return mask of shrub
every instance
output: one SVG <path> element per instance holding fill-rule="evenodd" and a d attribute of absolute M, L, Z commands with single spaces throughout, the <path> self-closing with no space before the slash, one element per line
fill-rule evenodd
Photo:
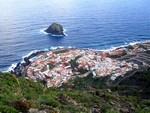
<path fill-rule="evenodd" d="M 19 113 L 19 111 L 14 108 L 4 105 L 0 105 L 0 113 Z"/>

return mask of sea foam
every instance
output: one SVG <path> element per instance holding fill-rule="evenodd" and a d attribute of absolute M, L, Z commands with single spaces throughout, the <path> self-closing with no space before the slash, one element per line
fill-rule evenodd
<path fill-rule="evenodd" d="M 14 70 L 14 69 L 17 65 L 17 63 L 13 63 L 7 70 L 7 71 L 4 72 L 9 72 Z"/>
<path fill-rule="evenodd" d="M 44 31 L 48 28 L 42 28 L 40 31 L 40 33 L 48 35 L 49 34 L 52 36 L 57 37 L 63 37 L 65 35 L 66 36 L 68 36 L 68 34 L 66 34 L 66 29 L 64 29 L 63 33 L 65 34 L 63 35 L 55 35 L 50 33 L 48 33 Z"/>

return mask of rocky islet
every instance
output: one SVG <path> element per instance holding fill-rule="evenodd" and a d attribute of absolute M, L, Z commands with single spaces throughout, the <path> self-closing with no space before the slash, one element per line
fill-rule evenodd
<path fill-rule="evenodd" d="M 57 23 L 52 23 L 45 31 L 46 33 L 50 33 L 54 35 L 58 35 L 65 36 L 63 26 Z"/>

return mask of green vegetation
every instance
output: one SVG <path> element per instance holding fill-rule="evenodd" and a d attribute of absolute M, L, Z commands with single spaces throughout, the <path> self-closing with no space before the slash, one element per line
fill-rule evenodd
<path fill-rule="evenodd" d="M 76 59 L 74 59 L 69 62 L 71 65 L 71 67 L 73 70 L 78 67 L 79 64 L 76 62 L 81 56 L 81 55 L 78 56 L 74 58 Z"/>
<path fill-rule="evenodd" d="M 55 66 L 51 64 L 47 65 L 49 66 L 49 70 L 52 70 Z"/>
<path fill-rule="evenodd" d="M 74 57 L 76 58 L 72 60 L 69 62 L 71 65 L 71 69 L 72 67 L 73 71 L 78 70 L 79 73 L 80 71 L 80 74 L 86 74 L 84 73 L 88 72 L 88 70 L 80 68 L 80 70 L 78 67 L 79 63 L 78 65 L 77 60 L 82 56 L 80 55 L 76 57 Z"/>
<path fill-rule="evenodd" d="M 90 75 L 84 78 L 77 77 L 72 81 L 71 81 L 67 84 L 64 84 L 63 83 L 62 88 L 72 88 L 76 90 L 81 90 L 79 91 L 84 90 L 89 90 L 89 88 L 92 88 L 90 87 L 97 89 L 102 89 L 107 88 L 106 83 L 106 82 L 108 78 L 108 77 L 95 78 L 94 79 L 92 74 L 88 74 Z M 71 85 L 67 85 L 70 84 L 74 84 L 70 86 Z"/>
<path fill-rule="evenodd" d="M 63 50 L 56 51 L 53 53 L 58 54 L 68 52 L 70 50 L 65 49 Z"/>
<path fill-rule="evenodd" d="M 124 49 L 121 54 L 107 55 L 111 58 L 119 58 L 128 54 L 127 53 Z"/>
<path fill-rule="evenodd" d="M 122 82 L 122 83 L 115 87 L 107 87 L 106 82 L 108 77 L 98 78 L 93 78 L 91 73 L 87 78 L 76 78 L 68 83 L 57 89 L 51 88 L 45 88 L 42 83 L 36 83 L 30 80 L 26 80 L 26 79 L 22 77 L 18 78 L 14 75 L 10 75 L 9 73 L 0 73 L 0 113 L 17 113 L 21 112 L 26 113 L 31 108 L 40 110 L 44 110 L 49 113 L 58 113 L 56 112 L 65 113 L 121 113 L 129 113 L 127 112 L 136 113 L 149 113 L 150 111 L 150 80 L 149 82 L 150 76 L 150 70 L 144 72 L 139 72 L 130 78 L 128 78 Z M 129 82 L 130 79 L 133 82 Z"/>

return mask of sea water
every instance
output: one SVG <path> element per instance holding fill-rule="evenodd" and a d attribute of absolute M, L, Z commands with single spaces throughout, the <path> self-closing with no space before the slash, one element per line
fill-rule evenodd
<path fill-rule="evenodd" d="M 130 43 L 139 42 L 150 40 L 150 4 L 150 0 L 0 0 L 0 71 L 6 71 L 12 64 L 20 62 L 22 59 L 22 57 L 34 50 L 42 50 L 47 48 L 68 47 L 87 48 L 99 50 L 104 50 L 130 44 Z M 59 22 L 64 28 L 67 36 L 53 36 L 42 31 L 54 22 Z"/>

